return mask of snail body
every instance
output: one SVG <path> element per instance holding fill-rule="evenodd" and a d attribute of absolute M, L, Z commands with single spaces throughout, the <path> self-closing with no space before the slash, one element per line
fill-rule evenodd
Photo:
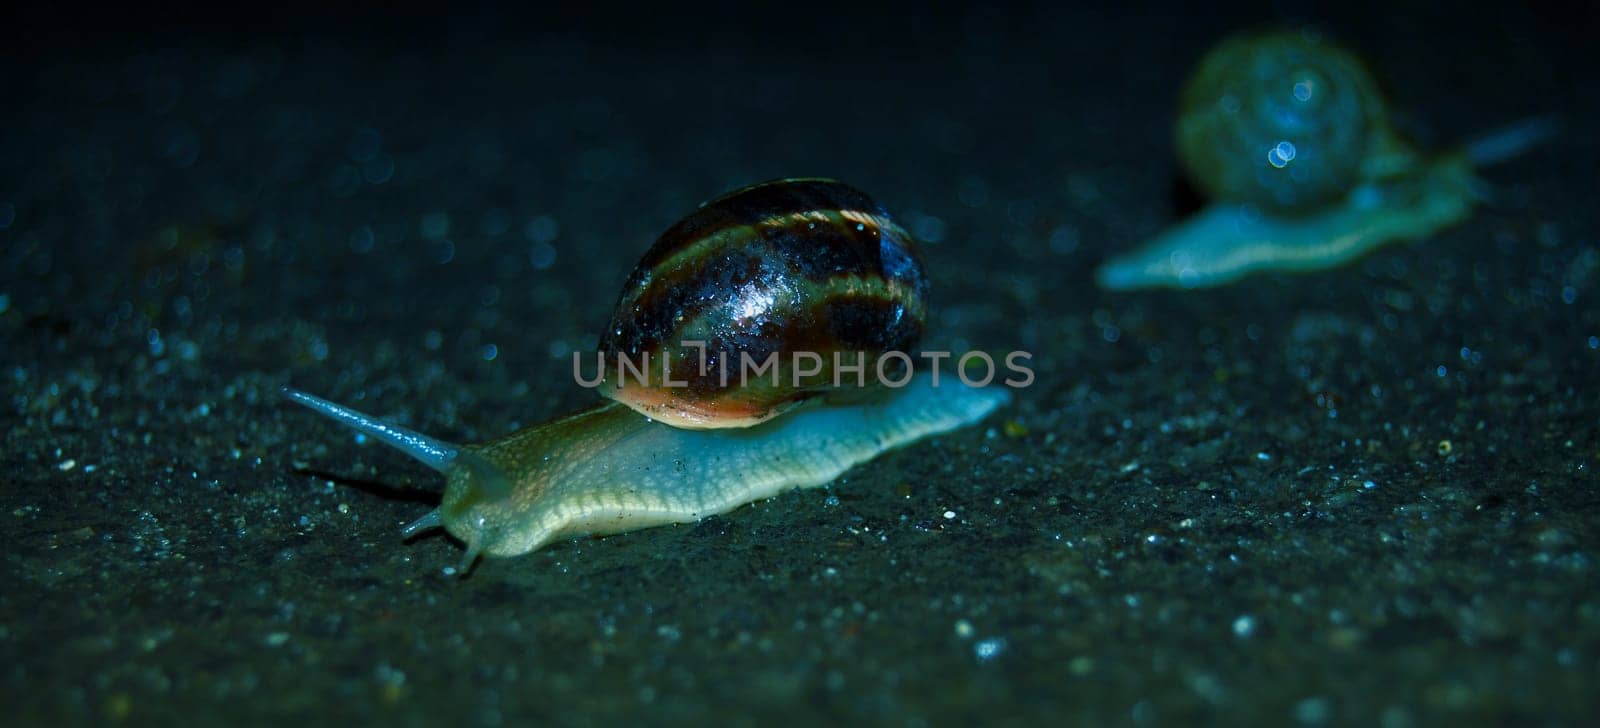
<path fill-rule="evenodd" d="M 1544 118 L 1523 122 L 1446 152 L 1426 153 L 1395 132 L 1385 100 L 1370 72 L 1354 53 L 1307 30 L 1276 30 L 1235 36 L 1223 41 L 1203 58 L 1181 94 L 1174 142 L 1185 174 L 1212 202 L 1202 212 L 1160 233 L 1132 253 L 1112 259 L 1096 272 L 1100 286 L 1114 290 L 1164 286 L 1186 288 L 1224 285 L 1258 270 L 1309 271 L 1338 266 L 1386 243 L 1426 237 L 1469 216 L 1483 189 L 1474 172 L 1479 168 L 1514 156 L 1554 134 L 1555 123 Z"/>
<path fill-rule="evenodd" d="M 764 378 L 749 392 L 721 378 L 715 358 L 751 350 L 787 363 L 796 351 L 905 352 L 915 346 L 922 331 L 927 285 L 912 239 L 863 193 L 829 180 L 781 180 L 737 191 L 707 204 L 661 237 L 629 278 L 600 347 L 601 354 L 683 353 L 680 339 L 705 341 L 709 367 L 703 373 L 699 356 L 675 357 L 644 371 L 638 380 L 609 375 L 599 387 L 605 402 L 482 444 L 457 445 L 429 438 L 303 392 L 285 388 L 286 397 L 407 453 L 447 476 L 442 505 L 405 528 L 406 537 L 441 527 L 467 545 L 463 572 L 481 555 L 515 557 L 561 539 L 693 521 L 795 488 L 818 486 L 886 450 L 977 421 L 1010 399 L 1003 389 L 967 387 L 957 377 L 909 371 L 861 386 L 842 386 L 789 364 L 781 378 Z"/>

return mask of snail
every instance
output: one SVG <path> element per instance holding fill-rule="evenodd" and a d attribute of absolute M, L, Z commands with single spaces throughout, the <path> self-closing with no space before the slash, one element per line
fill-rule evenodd
<path fill-rule="evenodd" d="M 793 488 L 818 486 L 889 449 L 975 422 L 1010 399 L 1006 390 L 965 386 L 959 378 L 912 370 L 910 355 L 925 325 L 927 282 L 913 239 L 866 195 L 837 181 L 787 178 L 743 188 L 707 203 L 659 237 L 629 277 L 597 351 L 602 376 L 585 382 L 574 359 L 575 376 L 605 396 L 598 405 L 488 442 L 462 446 L 437 440 L 287 387 L 286 397 L 394 447 L 447 476 L 441 505 L 402 530 L 406 538 L 440 527 L 466 544 L 462 574 L 482 555 L 504 557 L 526 554 L 562 538 L 613 533 L 698 520 Z M 727 370 L 729 362 L 757 364 L 754 378 L 744 369 Z M 816 354 L 821 362 L 805 360 L 800 352 Z"/>
<path fill-rule="evenodd" d="M 1180 164 L 1197 189 L 1213 200 L 1204 210 L 1162 232 L 1130 254 L 1110 260 L 1095 273 L 1100 287 L 1117 290 L 1151 287 L 1195 288 L 1227 284 L 1255 271 L 1312 271 L 1341 265 L 1385 243 L 1423 238 L 1466 218 L 1485 191 L 1474 170 L 1515 156 L 1556 133 L 1557 121 L 1546 117 L 1527 120 L 1442 153 L 1424 153 L 1395 130 L 1376 80 L 1354 53 L 1308 30 L 1275 30 L 1237 35 L 1223 41 L 1203 58 L 1182 92 L 1174 137 Z"/>

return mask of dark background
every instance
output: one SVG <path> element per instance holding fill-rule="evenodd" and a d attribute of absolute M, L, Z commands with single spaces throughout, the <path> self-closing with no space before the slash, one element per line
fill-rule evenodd
<path fill-rule="evenodd" d="M 915 724 L 1072 719 L 1100 724 L 1196 720 L 1403 726 L 1441 722 L 1579 724 L 1594 712 L 1600 652 L 1595 464 L 1600 457 L 1600 314 L 1596 314 L 1596 10 L 1555 4 L 1466 7 L 1400 4 L 966 8 L 810 4 L 757 11 L 549 7 L 507 15 L 473 5 L 328 4 L 273 7 L 34 5 L 0 15 L 0 211 L 12 210 L 0 233 L 0 565 L 0 705 L 22 723 L 213 720 L 530 722 L 844 720 Z M 461 548 L 442 536 L 401 543 L 396 531 L 436 499 L 438 477 L 278 399 L 288 383 L 453 441 L 479 442 L 594 401 L 570 382 L 567 350 L 590 348 L 630 267 L 656 236 L 701 201 L 757 179 L 832 175 L 869 192 L 923 239 L 937 307 L 929 347 L 1033 350 L 1039 381 L 988 422 L 880 457 L 824 489 L 787 494 L 702 523 L 564 543 L 448 578 Z M 1466 224 L 1317 275 L 1261 275 L 1215 291 L 1107 293 L 1093 287 L 1092 269 L 1200 204 L 1177 178 L 1169 138 L 1176 91 L 1206 48 L 1233 30 L 1308 21 L 1363 53 L 1390 94 L 1397 125 L 1436 150 L 1532 114 L 1560 115 L 1568 133 L 1483 175 L 1498 195 Z"/>

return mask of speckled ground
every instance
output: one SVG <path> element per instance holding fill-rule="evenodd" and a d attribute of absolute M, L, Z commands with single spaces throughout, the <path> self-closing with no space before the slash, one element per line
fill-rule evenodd
<path fill-rule="evenodd" d="M 728 20 L 700 32 L 601 31 L 568 17 L 556 28 L 416 22 L 351 36 L 165 34 L 10 53 L 0 143 L 0 538 L 0 711 L 19 724 L 291 719 L 469 723 L 832 720 L 917 724 L 1068 718 L 1146 724 L 1194 719 L 1278 724 L 1580 723 L 1600 706 L 1600 592 L 1597 588 L 1600 337 L 1596 86 L 1578 39 L 1594 36 L 1595 20 L 1496 8 L 1461 16 L 1376 5 L 1322 23 L 1368 55 L 1395 94 L 1408 130 L 1439 145 L 1538 111 L 1564 114 L 1574 133 L 1490 174 L 1502 199 L 1463 227 L 1323 275 L 1260 277 L 1214 292 L 1105 294 L 1092 287 L 1091 268 L 1181 212 L 1167 134 L 1173 97 L 1187 67 L 1222 33 L 1284 16 L 971 11 L 939 19 L 869 14 L 854 28 L 815 19 L 767 36 Z M 425 512 L 441 483 L 432 473 L 278 399 L 286 382 L 455 441 L 479 441 L 591 402 L 571 381 L 567 353 L 592 347 L 623 277 L 654 236 L 703 199 L 754 180 L 791 175 L 834 175 L 870 192 L 924 238 L 939 309 L 929 345 L 1033 350 L 1039 380 L 995 419 L 862 465 L 826 489 L 792 493 L 696 524 L 572 542 L 448 578 L 461 548 L 441 536 L 402 543 L 398 527 Z"/>

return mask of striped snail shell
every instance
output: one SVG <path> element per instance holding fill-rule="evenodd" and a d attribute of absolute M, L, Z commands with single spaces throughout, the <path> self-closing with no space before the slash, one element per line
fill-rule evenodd
<path fill-rule="evenodd" d="M 601 394 L 674 426 L 692 428 L 746 427 L 834 389 L 835 352 L 843 366 L 864 366 L 868 382 L 877 376 L 875 360 L 887 351 L 912 353 L 924 329 L 928 283 L 913 238 L 867 195 L 839 182 L 822 179 L 781 179 L 753 185 L 712 200 L 665 232 L 645 254 L 627 281 L 599 346 L 606 375 Z M 742 377 L 740 373 L 775 356 L 776 375 Z M 815 374 L 802 362 L 797 383 L 795 354 L 803 351 L 820 357 Z M 644 377 L 633 377 L 617 366 L 620 356 L 637 365 Z"/>
<path fill-rule="evenodd" d="M 1409 148 L 1393 133 L 1385 101 L 1371 73 L 1354 53 L 1306 29 L 1280 29 L 1231 36 L 1204 56 L 1182 92 L 1175 140 L 1180 161 L 1191 180 L 1213 200 L 1254 204 L 1269 212 L 1295 214 L 1330 205 L 1367 179 L 1394 173 L 1415 163 Z"/>

